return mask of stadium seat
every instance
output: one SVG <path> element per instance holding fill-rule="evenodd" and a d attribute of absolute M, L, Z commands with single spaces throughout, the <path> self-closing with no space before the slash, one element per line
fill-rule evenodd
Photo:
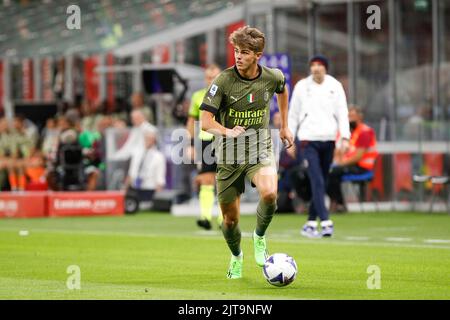
<path fill-rule="evenodd" d="M 437 194 L 439 193 L 443 193 L 446 210 L 446 211 L 450 213 L 449 208 L 449 189 L 448 187 L 450 183 L 450 177 L 448 176 L 433 176 L 435 177 L 431 177 L 430 181 L 432 185 L 432 196 L 430 202 L 430 207 L 429 211 L 432 212 L 435 199 Z"/>
<path fill-rule="evenodd" d="M 383 155 L 379 155 L 376 159 L 375 165 L 373 170 L 374 172 L 374 176 L 372 180 L 368 186 L 368 201 L 372 201 L 375 197 L 379 201 L 385 197 L 385 189 L 384 185 L 386 177 L 384 176 Z"/>
<path fill-rule="evenodd" d="M 444 199 L 447 213 L 449 210 L 449 200 L 450 202 L 449 194 L 449 190 L 448 186 L 450 183 L 450 176 L 441 176 L 419 175 L 413 175 L 413 181 L 419 184 L 423 194 L 423 185 L 430 183 L 431 185 L 431 197 L 429 203 L 429 212 L 432 212 L 434 204 L 436 199 L 436 195 L 443 194 L 448 198 Z M 416 205 L 418 200 L 422 199 L 422 197 L 419 198 L 414 203 L 413 210 L 416 210 Z"/>
<path fill-rule="evenodd" d="M 425 184 L 430 182 L 431 178 L 431 176 L 427 175 L 420 175 L 417 174 L 413 175 L 413 182 L 418 185 L 418 194 L 414 197 L 413 204 L 413 210 L 416 211 L 417 209 L 417 203 L 423 201 L 424 193 L 424 186 Z"/>
<path fill-rule="evenodd" d="M 363 203 L 366 199 L 366 189 L 367 183 L 371 181 L 374 177 L 374 171 L 367 171 L 367 172 L 360 174 L 347 174 L 342 176 L 341 181 L 342 182 L 350 182 L 352 186 L 353 185 L 359 187 L 354 189 L 358 199 L 360 205 L 361 211 L 365 211 L 363 209 Z M 378 204 L 375 200 L 376 210 L 377 212 L 378 210 Z"/>

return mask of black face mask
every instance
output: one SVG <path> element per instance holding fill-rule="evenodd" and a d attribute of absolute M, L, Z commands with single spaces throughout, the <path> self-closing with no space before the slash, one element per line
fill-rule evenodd
<path fill-rule="evenodd" d="M 349 122 L 350 130 L 353 131 L 355 130 L 357 126 L 357 122 L 355 121 L 351 121 Z"/>

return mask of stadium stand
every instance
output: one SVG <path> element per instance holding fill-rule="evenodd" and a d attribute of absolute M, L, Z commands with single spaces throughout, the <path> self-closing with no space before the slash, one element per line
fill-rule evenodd
<path fill-rule="evenodd" d="M 55 27 L 66 24 L 67 15 L 66 8 L 74 3 L 72 1 L 62 0 L 64 1 L 30 1 L 12 2 L 0 10 L 0 52 L 21 57 L 29 57 L 66 54 L 79 52 L 86 54 L 102 52 L 131 42 L 153 33 L 160 31 L 172 26 L 213 14 L 233 5 L 242 2 L 237 0 L 222 1 L 218 0 L 197 0 L 188 2 L 180 0 L 150 2 L 141 0 L 131 1 L 110 0 L 97 2 L 85 0 L 77 1 L 78 6 L 83 14 L 81 32 L 72 32 L 65 28 Z M 12 25 L 9 21 L 15 21 Z"/>

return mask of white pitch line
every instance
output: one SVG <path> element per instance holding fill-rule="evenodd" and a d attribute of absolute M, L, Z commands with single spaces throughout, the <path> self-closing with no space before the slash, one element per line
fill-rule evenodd
<path fill-rule="evenodd" d="M 196 235 L 207 236 L 216 236 L 222 233 L 219 232 L 214 230 L 199 230 L 201 231 L 196 231 L 195 233 Z"/>
<path fill-rule="evenodd" d="M 337 245 L 345 245 L 380 246 L 389 247 L 393 246 L 397 247 L 412 248 L 433 248 L 450 250 L 450 246 L 445 246 L 446 243 L 450 243 L 450 240 L 430 239 L 424 240 L 425 244 L 412 244 L 397 242 L 398 243 L 390 242 L 365 242 L 361 240 L 355 241 L 346 240 L 342 241 L 334 239 L 330 242 L 326 241 L 323 242 L 318 239 L 313 239 L 318 241 L 311 242 L 311 239 L 296 237 L 290 239 L 286 238 L 276 239 L 280 242 L 291 243 L 311 243 L 330 246 L 330 244 Z M 119 236 L 142 237 L 147 237 L 151 238 L 169 236 L 176 238 L 184 238 L 188 236 L 203 238 L 205 239 L 205 233 L 201 235 L 193 233 L 189 234 L 170 235 L 155 233 L 141 233 L 117 231 L 118 232 L 110 231 L 105 231 L 57 229 L 40 228 L 36 228 L 32 230 L 35 234 L 38 232 L 46 232 L 55 234 L 69 234 L 82 235 L 105 236 Z M 0 231 L 13 231 L 17 232 L 17 228 L 5 227 L 0 227 Z M 242 237 L 251 237 L 252 233 L 248 232 L 244 232 Z M 444 242 L 433 242 L 436 241 L 446 241 Z M 215 239 L 217 238 L 210 237 L 210 239 Z"/>
<path fill-rule="evenodd" d="M 249 238 L 253 237 L 253 232 L 241 232 L 241 236 L 245 238 Z"/>
<path fill-rule="evenodd" d="M 366 241 L 370 239 L 369 237 L 359 236 L 348 236 L 344 238 L 345 240 L 354 241 Z"/>
<path fill-rule="evenodd" d="M 345 241 L 334 240 L 330 242 L 326 241 L 326 242 L 319 241 L 311 242 L 306 238 L 304 239 L 279 239 L 278 242 L 295 243 L 305 243 L 312 244 L 312 243 L 320 245 L 337 245 L 350 246 L 354 245 L 374 247 L 379 247 L 377 246 L 385 247 L 389 247 L 412 248 L 423 248 L 430 249 L 428 248 L 450 250 L 450 246 L 446 246 L 443 244 L 423 244 L 403 243 L 397 242 L 399 243 L 391 242 L 373 242 L 355 241 L 343 240 Z"/>
<path fill-rule="evenodd" d="M 427 243 L 450 243 L 450 240 L 442 239 L 425 239 L 424 242 Z"/>
<path fill-rule="evenodd" d="M 391 242 L 407 242 L 412 241 L 412 238 L 393 237 L 388 237 L 383 240 L 385 240 Z"/>

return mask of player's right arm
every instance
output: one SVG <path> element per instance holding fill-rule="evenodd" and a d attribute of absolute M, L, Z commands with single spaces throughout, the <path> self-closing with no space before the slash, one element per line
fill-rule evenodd
<path fill-rule="evenodd" d="M 212 134 L 234 138 L 245 132 L 244 128 L 240 126 L 236 126 L 232 129 L 227 128 L 218 123 L 214 118 L 214 114 L 208 111 L 202 112 L 201 119 L 202 126 L 202 130 L 206 131 Z"/>
<path fill-rule="evenodd" d="M 227 79 L 222 72 L 214 81 L 209 87 L 207 92 L 204 97 L 203 102 L 200 107 L 201 113 L 201 122 L 202 130 L 206 131 L 214 135 L 224 136 L 229 137 L 236 137 L 241 134 L 245 132 L 245 128 L 240 126 L 236 126 L 232 129 L 227 128 L 225 127 L 215 120 L 215 115 L 218 113 L 222 103 L 224 95 L 224 87 Z"/>

